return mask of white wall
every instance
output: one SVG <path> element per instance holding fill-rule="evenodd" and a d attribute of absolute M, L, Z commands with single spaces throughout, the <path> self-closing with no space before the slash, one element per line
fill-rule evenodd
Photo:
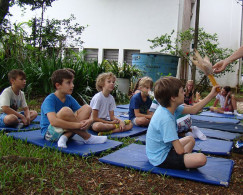
<path fill-rule="evenodd" d="M 212 34 L 217 33 L 219 40 L 220 46 L 223 48 L 229 48 L 235 50 L 239 48 L 240 46 L 241 22 L 241 7 L 239 3 L 238 5 L 238 0 L 204 0 L 200 2 L 200 7 L 199 26 L 204 28 L 205 31 Z M 238 79 L 237 75 L 239 67 L 239 63 L 234 66 L 235 73 L 228 73 L 220 78 L 216 78 L 217 82 L 222 86 L 229 85 L 232 87 L 236 87 Z M 194 27 L 195 25 L 195 15 L 196 15 L 195 11 L 196 5 L 193 11 L 193 18 L 191 22 L 191 26 Z"/>
<path fill-rule="evenodd" d="M 52 7 L 47 9 L 45 15 L 49 18 L 68 18 L 72 12 L 76 16 L 78 23 L 84 26 L 88 25 L 88 26 L 83 33 L 84 47 L 87 48 L 99 48 L 100 52 L 99 61 L 101 61 L 102 49 L 120 49 L 119 61 L 122 62 L 123 54 L 123 49 L 138 49 L 142 52 L 153 51 L 150 49 L 151 43 L 146 40 L 148 39 L 152 39 L 162 34 L 171 32 L 173 29 L 177 32 L 179 8 L 179 0 L 146 0 L 144 1 L 138 0 L 69 0 L 59 0 L 54 2 Z"/>
<path fill-rule="evenodd" d="M 60 19 L 67 18 L 73 13 L 76 17 L 79 24 L 84 26 L 88 25 L 83 34 L 84 48 L 99 48 L 99 61 L 102 61 L 103 49 L 119 49 L 119 62 L 122 62 L 124 49 L 138 49 L 142 52 L 146 52 L 155 51 L 150 49 L 151 43 L 146 40 L 151 39 L 166 33 L 170 33 L 174 29 L 177 33 L 182 27 L 182 21 L 184 0 L 67 0 L 59 0 L 54 2 L 52 7 L 47 9 L 45 16 L 48 18 L 56 18 Z M 200 8 L 200 18 L 199 25 L 204 28 L 206 32 L 218 34 L 221 46 L 236 50 L 240 45 L 241 15 L 241 6 L 237 4 L 238 0 L 202 0 Z M 233 87 L 237 84 L 237 78 L 236 73 L 230 73 L 218 80 L 220 85 L 229 85 Z M 19 21 L 27 21 L 27 17 L 20 16 L 20 11 L 16 8 L 9 9 L 14 15 L 13 21 L 17 19 Z M 195 24 L 195 7 L 191 24 L 192 28 Z M 36 13 L 28 13 L 28 17 Z M 235 66 L 237 73 L 239 66 Z"/>

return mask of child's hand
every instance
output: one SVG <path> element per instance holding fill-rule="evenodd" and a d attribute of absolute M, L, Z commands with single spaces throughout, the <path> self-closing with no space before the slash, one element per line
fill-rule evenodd
<path fill-rule="evenodd" d="M 218 94 L 217 89 L 221 87 L 218 85 L 214 86 L 213 86 L 211 91 L 210 94 L 213 94 L 211 95 L 216 96 Z"/>
<path fill-rule="evenodd" d="M 115 120 L 111 121 L 111 124 L 119 124 L 119 119 L 113 119 Z"/>
<path fill-rule="evenodd" d="M 89 129 L 87 128 L 91 125 L 92 121 L 91 119 L 86 119 L 88 120 L 84 120 L 80 121 L 80 126 L 81 124 L 80 129 L 82 130 Z"/>
<path fill-rule="evenodd" d="M 120 130 L 123 131 L 124 131 L 125 127 L 125 122 L 121 120 L 120 119 L 119 127 L 120 125 Z"/>
<path fill-rule="evenodd" d="M 27 126 L 28 125 L 29 125 L 28 121 L 24 115 L 23 116 L 22 118 L 21 116 L 21 122 L 22 120 L 23 124 Z"/>
<path fill-rule="evenodd" d="M 228 100 L 231 96 L 231 92 L 228 92 L 226 97 Z"/>

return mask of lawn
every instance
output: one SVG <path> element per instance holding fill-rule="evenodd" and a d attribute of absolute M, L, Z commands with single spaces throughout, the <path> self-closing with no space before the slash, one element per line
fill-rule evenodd
<path fill-rule="evenodd" d="M 234 160 L 235 164 L 229 187 L 224 187 L 211 185 L 183 179 L 174 178 L 163 175 L 158 175 L 136 171 L 131 169 L 117 167 L 101 163 L 97 159 L 111 152 L 104 152 L 98 156 L 82 157 L 73 155 L 69 155 L 46 148 L 41 148 L 22 141 L 15 140 L 2 133 L 0 135 L 0 194 L 238 194 L 242 194 L 243 162 L 242 155 L 232 153 L 229 158 Z M 39 110 L 41 99 L 29 102 L 30 107 Z M 136 141 L 130 138 L 124 138 L 120 141 L 124 142 L 123 147 Z"/>

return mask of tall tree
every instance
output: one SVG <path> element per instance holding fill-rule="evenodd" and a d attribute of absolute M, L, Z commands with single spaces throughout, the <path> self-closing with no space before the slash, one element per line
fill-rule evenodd
<path fill-rule="evenodd" d="M 42 12 L 44 12 L 45 8 L 49 6 L 51 6 L 52 2 L 56 1 L 54 0 L 0 0 L 0 25 L 1 25 L 5 17 L 9 12 L 9 7 L 13 6 L 15 4 L 20 5 L 18 6 L 22 7 L 26 5 L 27 5 L 31 6 L 31 10 L 33 10 L 37 9 L 42 8 Z"/>

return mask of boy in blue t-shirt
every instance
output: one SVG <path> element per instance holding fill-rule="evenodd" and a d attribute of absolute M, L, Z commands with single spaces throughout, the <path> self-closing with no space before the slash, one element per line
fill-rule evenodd
<path fill-rule="evenodd" d="M 95 136 L 91 135 L 86 131 L 90 126 L 93 122 L 90 116 L 92 111 L 91 107 L 87 105 L 81 107 L 75 99 L 71 96 L 74 86 L 73 82 L 74 76 L 72 72 L 66 69 L 60 69 L 53 72 L 51 79 L 53 85 L 56 90 L 55 92 L 47 96 L 42 104 L 41 109 L 41 120 L 40 124 L 41 128 L 41 132 L 45 139 L 49 141 L 58 141 L 58 147 L 66 148 L 67 147 L 66 143 L 69 137 L 74 136 L 72 135 L 77 134 L 84 139 L 84 143 L 89 144 L 96 144 L 103 143 L 107 140 L 107 136 Z"/>
<path fill-rule="evenodd" d="M 153 86 L 153 82 L 151 78 L 149 77 L 143 77 L 139 82 L 139 88 L 140 92 L 133 95 L 130 101 L 129 108 L 129 120 L 131 120 L 134 125 L 141 126 L 148 126 L 149 123 L 152 116 L 152 115 L 149 111 L 150 105 L 151 107 L 152 101 L 150 97 L 149 98 L 149 93 L 151 90 Z"/>
<path fill-rule="evenodd" d="M 205 155 L 201 153 L 191 153 L 193 148 L 195 144 L 195 139 L 191 136 L 187 136 L 180 139 L 178 138 L 176 118 L 182 114 L 195 114 L 199 111 L 213 98 L 217 95 L 216 89 L 218 86 L 212 88 L 212 89 L 208 96 L 198 103 L 190 107 L 181 105 L 184 103 L 184 93 L 183 86 L 182 82 L 178 79 L 174 77 L 163 77 L 156 82 L 154 89 L 155 98 L 159 102 L 159 106 L 156 110 L 150 122 L 146 136 L 146 153 L 150 163 L 155 166 L 158 166 L 163 168 L 178 169 L 193 168 L 197 168 L 205 165 L 207 160 Z"/>

